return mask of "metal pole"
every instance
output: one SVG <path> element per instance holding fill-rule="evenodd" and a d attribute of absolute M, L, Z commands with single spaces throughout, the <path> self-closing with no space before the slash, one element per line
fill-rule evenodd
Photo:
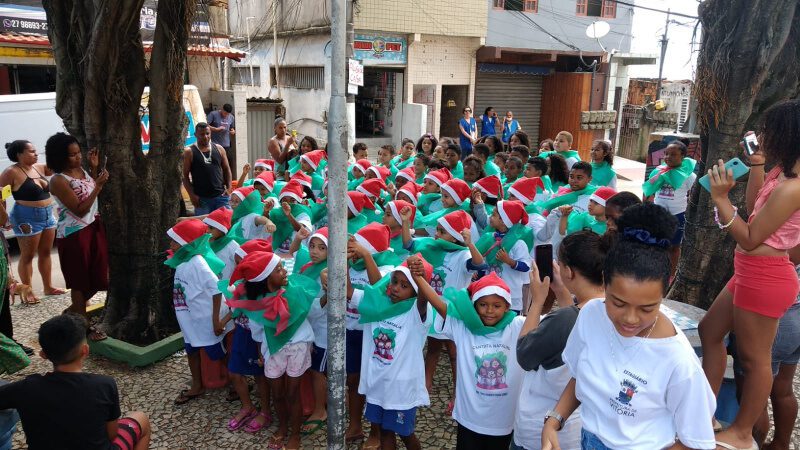
<path fill-rule="evenodd" d="M 273 0 L 272 10 L 273 14 L 273 53 L 274 57 L 275 79 L 277 90 L 278 99 L 282 99 L 279 74 L 279 61 L 277 41 L 277 34 L 278 12 L 278 0 Z"/>
<path fill-rule="evenodd" d="M 347 231 L 346 226 L 346 177 L 348 158 L 346 147 L 348 129 L 345 94 L 346 86 L 346 0 L 332 0 L 331 19 L 331 96 L 328 119 L 328 178 L 328 215 L 329 237 L 328 266 L 328 358 L 327 449 L 346 450 L 345 437 L 345 395 L 346 391 L 345 356 L 345 327 L 344 323 L 346 300 L 346 279 L 347 275 L 346 256 Z"/>
<path fill-rule="evenodd" d="M 670 23 L 670 10 L 668 9 L 665 28 L 664 33 L 661 40 L 661 56 L 659 66 L 659 72 L 658 79 L 656 96 L 656 100 L 659 100 L 661 98 L 661 94 L 662 78 L 664 62 L 665 59 L 668 42 L 667 36 L 669 23 Z"/>
<path fill-rule="evenodd" d="M 250 81 L 251 87 L 254 87 L 254 76 L 252 60 L 251 33 L 250 24 L 250 20 L 257 18 L 253 16 L 248 16 L 250 17 L 246 17 L 247 44 L 248 48 L 248 55 L 249 67 Z"/>

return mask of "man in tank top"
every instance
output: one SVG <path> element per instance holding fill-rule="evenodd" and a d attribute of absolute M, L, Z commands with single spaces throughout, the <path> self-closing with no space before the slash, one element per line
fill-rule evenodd
<path fill-rule="evenodd" d="M 208 124 L 204 122 L 198 122 L 195 128 L 196 143 L 184 149 L 183 168 L 183 186 L 187 191 L 191 201 L 195 208 L 195 215 L 205 215 L 220 207 L 228 207 L 231 188 L 231 172 L 225 150 L 220 146 L 211 142 L 211 130 Z"/>

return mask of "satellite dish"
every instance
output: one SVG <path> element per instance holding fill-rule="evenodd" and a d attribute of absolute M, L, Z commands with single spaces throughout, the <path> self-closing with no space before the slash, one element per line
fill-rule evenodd
<path fill-rule="evenodd" d="M 589 38 L 594 39 L 598 39 L 602 38 L 607 35 L 610 31 L 610 26 L 607 22 L 603 21 L 595 21 L 590 24 L 587 28 L 585 33 Z"/>

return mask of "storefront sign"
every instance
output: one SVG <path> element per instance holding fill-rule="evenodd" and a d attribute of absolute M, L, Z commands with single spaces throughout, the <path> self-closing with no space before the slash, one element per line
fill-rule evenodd
<path fill-rule="evenodd" d="M 19 5 L 2 5 L 0 8 L 0 31 L 5 32 L 10 32 L 23 33 L 47 36 L 47 24 L 45 12 L 41 7 L 31 7 Z"/>
<path fill-rule="evenodd" d="M 402 37 L 388 36 L 382 36 L 367 34 L 356 34 L 354 41 L 354 51 L 355 59 L 362 60 L 365 66 L 388 65 L 405 65 L 407 62 L 407 46 L 406 39 Z"/>
<path fill-rule="evenodd" d="M 189 45 L 204 45 L 208 46 L 211 40 L 211 30 L 209 22 L 208 4 L 208 0 L 197 0 L 197 5 L 194 19 L 191 26 L 189 41 Z M 140 22 L 140 35 L 144 43 L 152 43 L 154 38 L 157 18 L 157 0 L 145 0 L 144 4 L 141 9 Z"/>
<path fill-rule="evenodd" d="M 348 62 L 349 64 L 348 69 L 348 83 L 353 85 L 360 86 L 364 86 L 364 71 L 363 66 L 361 62 L 353 59 L 349 59 Z"/>

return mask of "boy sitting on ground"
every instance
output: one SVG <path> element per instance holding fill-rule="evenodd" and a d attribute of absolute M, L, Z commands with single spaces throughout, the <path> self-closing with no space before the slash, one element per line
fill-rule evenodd
<path fill-rule="evenodd" d="M 39 326 L 38 337 L 42 348 L 40 356 L 53 362 L 53 373 L 31 375 L 22 380 L 0 387 L 0 410 L 14 408 L 19 413 L 26 436 L 28 446 L 31 450 L 63 448 L 140 450 L 149 448 L 150 434 L 150 425 L 146 414 L 137 411 L 121 418 L 119 396 L 116 383 L 112 377 L 82 372 L 83 362 L 90 352 L 86 339 L 86 323 L 83 317 L 72 314 L 64 314 L 50 319 Z"/>

